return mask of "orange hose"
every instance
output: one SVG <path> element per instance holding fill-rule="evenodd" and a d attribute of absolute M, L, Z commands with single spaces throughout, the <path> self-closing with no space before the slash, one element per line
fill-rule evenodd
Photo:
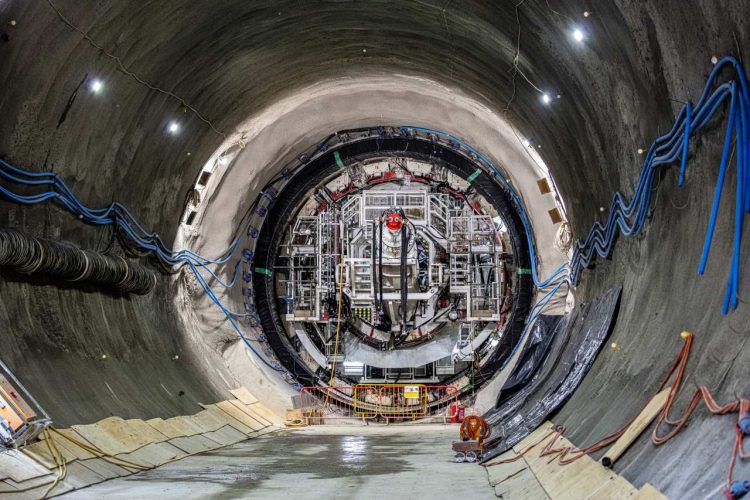
<path fill-rule="evenodd" d="M 681 387 L 693 342 L 693 335 L 686 335 L 681 349 L 654 395 L 662 391 L 667 385 L 674 375 L 674 380 L 663 408 L 658 415 L 652 434 L 652 442 L 657 446 L 666 443 L 682 430 L 702 399 L 711 414 L 722 415 L 738 411 L 740 415 L 750 412 L 750 400 L 745 399 L 732 401 L 722 406 L 717 403 L 706 386 L 701 385 L 696 390 L 683 414 L 675 420 L 668 418 Z M 540 443 L 553 436 L 552 440 L 540 451 L 540 457 L 552 456 L 550 463 L 557 460 L 560 465 L 567 465 L 586 455 L 597 452 L 613 443 L 622 436 L 643 410 L 651 399 L 649 399 L 630 421 L 617 431 L 582 449 L 571 446 L 552 448 L 564 432 L 564 428 L 559 427 L 549 432 L 536 442 L 530 445 L 514 457 L 486 464 L 488 466 L 512 462 L 520 459 Z M 735 439 L 727 476 L 727 488 L 730 484 L 737 456 L 744 460 L 749 458 L 743 447 L 743 433 L 737 424 Z M 673 427 L 666 435 L 659 435 L 659 429 L 664 425 Z"/>

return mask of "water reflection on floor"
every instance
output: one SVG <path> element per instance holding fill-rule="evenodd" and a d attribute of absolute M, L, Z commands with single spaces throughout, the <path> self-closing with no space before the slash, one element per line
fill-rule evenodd
<path fill-rule="evenodd" d="M 355 427 L 333 428 L 320 426 L 252 440 L 219 450 L 187 458 L 162 467 L 131 476 L 110 481 L 64 496 L 64 498 L 179 498 L 183 500 L 203 498 L 229 499 L 240 498 L 363 498 L 415 499 L 420 498 L 495 498 L 482 468 L 473 464 L 453 464 L 450 443 L 458 436 L 455 426 L 364 428 Z"/>

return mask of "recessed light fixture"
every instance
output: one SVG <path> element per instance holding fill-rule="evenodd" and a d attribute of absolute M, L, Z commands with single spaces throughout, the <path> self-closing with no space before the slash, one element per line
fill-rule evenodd
<path fill-rule="evenodd" d="M 91 81 L 90 86 L 91 91 L 95 93 L 100 93 L 103 88 L 103 83 L 100 79 L 95 79 Z"/>
<path fill-rule="evenodd" d="M 528 139 L 524 139 L 522 142 L 523 146 L 525 147 L 529 147 L 530 145 L 530 141 Z"/>
<path fill-rule="evenodd" d="M 572 34 L 573 38 L 578 42 L 582 42 L 584 40 L 585 36 L 583 32 L 580 28 L 575 28 Z"/>
<path fill-rule="evenodd" d="M 549 94 L 545 93 L 544 93 L 541 98 L 543 103 L 545 104 L 549 104 L 551 102 L 551 98 Z"/>
<path fill-rule="evenodd" d="M 178 123 L 176 121 L 172 121 L 168 124 L 167 129 L 170 134 L 175 134 L 179 131 L 180 127 Z"/>

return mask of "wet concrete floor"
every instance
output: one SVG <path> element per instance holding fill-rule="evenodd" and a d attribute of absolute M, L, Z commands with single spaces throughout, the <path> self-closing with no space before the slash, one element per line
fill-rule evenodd
<path fill-rule="evenodd" d="M 416 499 L 495 498 L 483 468 L 473 464 L 454 464 L 450 443 L 458 437 L 458 428 L 454 426 L 431 425 L 427 426 L 354 427 L 350 426 L 316 426 L 262 437 L 204 454 L 193 456 L 152 470 L 106 482 L 60 497 L 72 499 L 178 498 L 182 500 L 195 499 L 283 498 L 289 500 L 301 498 L 380 499 Z"/>

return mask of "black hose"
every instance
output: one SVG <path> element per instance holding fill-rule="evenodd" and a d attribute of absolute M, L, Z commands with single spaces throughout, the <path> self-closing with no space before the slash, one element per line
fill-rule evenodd
<path fill-rule="evenodd" d="M 144 295 L 150 292 L 156 284 L 156 274 L 142 265 L 130 262 L 120 257 L 113 257 L 86 250 L 82 250 L 68 242 L 61 242 L 28 236 L 14 229 L 0 228 L 0 266 L 7 267 L 19 273 L 46 275 L 73 282 L 84 282 L 115 289 L 121 292 Z"/>
<path fill-rule="evenodd" d="M 378 248 L 378 258 L 379 262 L 378 266 L 379 268 L 378 273 L 379 271 L 379 295 L 377 307 L 380 314 L 384 313 L 383 312 L 383 267 L 382 258 L 383 250 L 382 252 L 383 236 L 383 222 L 382 219 L 379 223 Z"/>
<path fill-rule="evenodd" d="M 371 275 L 373 286 L 373 294 L 374 302 L 377 302 L 376 298 L 378 291 L 378 275 L 376 272 L 377 256 L 377 252 L 378 246 L 376 243 L 376 228 L 377 224 L 374 219 L 372 222 L 372 233 L 373 235 L 371 253 Z M 376 315 L 380 316 L 379 315 L 379 306 L 376 305 Z"/>
<path fill-rule="evenodd" d="M 401 304 L 401 314 L 402 318 L 401 333 L 396 344 L 397 345 L 403 342 L 406 338 L 408 332 L 407 319 L 407 304 L 408 290 L 407 267 L 408 248 L 409 244 L 409 236 L 406 223 L 401 227 L 401 248 L 400 263 L 401 267 L 400 272 L 400 276 L 401 296 L 400 300 Z"/>

